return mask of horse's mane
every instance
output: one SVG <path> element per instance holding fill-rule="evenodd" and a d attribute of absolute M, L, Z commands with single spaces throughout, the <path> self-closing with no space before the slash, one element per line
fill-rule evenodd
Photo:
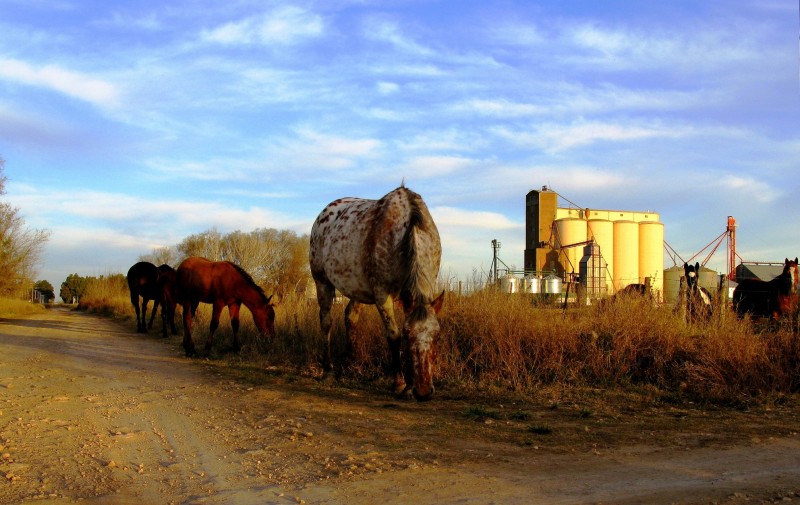
<path fill-rule="evenodd" d="M 402 258 L 404 270 L 407 274 L 404 280 L 401 290 L 401 298 L 407 306 L 411 302 L 416 306 L 421 306 L 430 302 L 430 298 L 433 292 L 436 279 L 430 278 L 429 271 L 419 263 L 417 252 L 417 234 L 422 233 L 430 233 L 433 223 L 427 218 L 428 214 L 425 210 L 424 203 L 420 195 L 408 189 L 403 186 L 398 189 L 402 189 L 408 198 L 411 207 L 408 226 L 400 244 L 400 253 Z"/>
<path fill-rule="evenodd" d="M 242 277 L 248 284 L 259 292 L 265 300 L 267 298 L 264 292 L 262 287 L 257 284 L 249 273 L 240 266 L 228 260 L 227 263 L 233 267 Z"/>

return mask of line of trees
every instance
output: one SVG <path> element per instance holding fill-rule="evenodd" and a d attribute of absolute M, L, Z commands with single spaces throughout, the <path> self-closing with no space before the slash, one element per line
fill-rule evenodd
<path fill-rule="evenodd" d="M 167 264 L 176 268 L 183 259 L 193 256 L 201 256 L 213 261 L 231 261 L 244 268 L 265 291 L 268 295 L 275 294 L 280 298 L 304 291 L 310 278 L 310 272 L 308 263 L 309 245 L 309 235 L 300 235 L 290 230 L 279 230 L 271 228 L 260 228 L 249 232 L 237 231 L 224 234 L 214 228 L 188 237 L 175 246 L 157 249 L 148 254 L 139 257 L 139 261 L 148 261 L 156 265 Z"/>
<path fill-rule="evenodd" d="M 29 296 L 31 290 L 34 286 L 34 280 L 43 249 L 50 236 L 50 231 L 27 228 L 18 208 L 5 201 L 0 201 L 0 296 L 12 298 L 23 298 Z M 0 157 L 0 196 L 5 194 L 5 186 L 7 179 L 4 174 L 5 161 Z"/>

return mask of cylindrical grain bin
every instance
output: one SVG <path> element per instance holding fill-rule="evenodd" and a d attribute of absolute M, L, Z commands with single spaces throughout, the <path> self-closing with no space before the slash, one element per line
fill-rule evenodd
<path fill-rule="evenodd" d="M 542 292 L 542 279 L 535 275 L 528 275 L 523 280 L 523 292 L 528 293 L 534 294 L 538 294 Z"/>
<path fill-rule="evenodd" d="M 607 266 L 606 273 L 606 280 L 608 293 L 612 291 L 611 289 L 613 277 L 614 240 L 613 229 L 613 222 L 605 219 L 589 219 L 587 222 L 587 240 L 593 239 L 598 247 L 600 254 L 605 261 Z"/>
<path fill-rule="evenodd" d="M 614 239 L 613 252 L 613 286 L 615 291 L 618 291 L 630 284 L 634 284 L 639 282 L 639 226 L 636 221 L 615 221 L 613 224 L 613 235 Z"/>
<path fill-rule="evenodd" d="M 551 274 L 543 278 L 543 293 L 550 294 L 561 294 L 562 288 L 562 279 L 556 275 Z"/>
<path fill-rule="evenodd" d="M 500 278 L 500 284 L 502 292 L 511 294 L 512 293 L 517 293 L 519 290 L 519 279 L 511 274 L 509 274 Z"/>
<path fill-rule="evenodd" d="M 719 290 L 719 285 L 720 277 L 719 273 L 714 270 L 701 266 L 698 276 L 698 285 L 708 290 L 712 295 Z"/>
<path fill-rule="evenodd" d="M 683 266 L 674 266 L 669 268 L 665 269 L 664 273 L 663 286 L 664 301 L 669 304 L 677 303 L 680 297 L 681 279 L 685 274 Z"/>
<path fill-rule="evenodd" d="M 639 222 L 639 283 L 645 283 L 645 278 L 649 276 L 651 291 L 657 299 L 662 299 L 664 288 L 663 282 L 664 260 L 664 226 L 662 222 L 648 221 Z"/>
<path fill-rule="evenodd" d="M 570 245 L 587 241 L 587 225 L 585 220 L 578 218 L 563 218 L 555 221 L 557 234 L 556 239 L 556 248 L 561 249 L 559 259 L 567 273 L 578 273 L 579 269 L 579 263 L 582 256 L 582 247 L 563 247 Z"/>

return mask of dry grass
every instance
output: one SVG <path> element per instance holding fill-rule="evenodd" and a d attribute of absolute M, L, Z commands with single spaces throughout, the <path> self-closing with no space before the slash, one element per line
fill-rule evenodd
<path fill-rule="evenodd" d="M 0 317 L 15 317 L 17 316 L 34 314 L 44 312 L 45 310 L 44 306 L 40 304 L 18 299 L 0 298 Z"/>
<path fill-rule="evenodd" d="M 508 295 L 488 289 L 465 296 L 448 295 L 439 318 L 442 330 L 438 344 L 437 383 L 446 390 L 526 392 L 551 387 L 652 387 L 665 397 L 681 397 L 716 403 L 743 404 L 763 396 L 773 397 L 797 392 L 800 388 L 800 356 L 797 330 L 788 326 L 773 328 L 737 319 L 731 312 L 722 311 L 709 321 L 690 324 L 670 306 L 655 306 L 636 298 L 602 306 L 566 309 L 536 302 L 526 295 Z M 301 373 L 318 374 L 323 345 L 315 300 L 284 300 L 277 309 L 276 338 L 259 337 L 248 310 L 242 308 L 240 337 L 243 347 L 239 360 L 270 366 L 289 367 Z M 343 303 L 334 306 L 333 354 L 345 378 L 370 381 L 383 376 L 388 368 L 388 350 L 376 309 L 364 307 L 350 347 L 344 338 Z M 133 314 L 126 287 L 111 286 L 85 294 L 82 303 L 96 311 L 129 317 Z M 231 331 L 225 310 L 215 337 L 213 358 L 230 349 Z M 211 308 L 202 304 L 192 331 L 197 346 L 205 345 Z"/>

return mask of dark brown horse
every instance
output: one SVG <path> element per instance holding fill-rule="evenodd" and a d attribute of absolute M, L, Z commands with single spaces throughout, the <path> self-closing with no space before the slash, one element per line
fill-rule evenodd
<path fill-rule="evenodd" d="M 316 285 L 322 331 L 325 339 L 323 366 L 326 372 L 331 368 L 330 338 L 332 325 L 330 313 L 336 289 L 349 299 L 345 312 L 345 325 L 349 342 L 351 326 L 357 321 L 359 304 L 374 304 L 383 320 L 390 349 L 394 391 L 399 394 L 411 392 L 419 400 L 428 400 L 434 391 L 433 376 L 436 338 L 440 330 L 436 314 L 441 309 L 444 292 L 436 298 L 434 291 L 440 264 L 441 248 L 439 234 L 427 207 L 419 195 L 401 186 L 378 200 L 343 198 L 330 203 L 318 216 L 312 228 L 310 238 L 310 269 Z M 401 300 L 406 316 L 402 334 L 395 321 L 393 312 L 394 300 Z M 406 368 L 401 367 L 401 334 L 408 344 L 405 352 Z"/>
<path fill-rule="evenodd" d="M 687 322 L 708 320 L 712 314 L 712 298 L 710 292 L 705 288 L 699 285 L 700 264 L 697 261 L 695 265 L 684 264 L 685 280 L 685 310 Z"/>
<path fill-rule="evenodd" d="M 137 332 L 144 333 L 151 327 L 161 299 L 161 295 L 158 284 L 159 270 L 154 264 L 142 261 L 135 264 L 130 268 L 127 274 L 127 281 L 130 293 L 130 299 L 135 311 L 137 323 Z M 152 299 L 154 303 L 149 324 L 146 324 L 146 316 L 148 304 Z M 139 301 L 140 296 L 142 300 L 140 309 Z"/>
<path fill-rule="evenodd" d="M 174 318 L 177 300 L 176 289 L 176 270 L 167 264 L 163 264 L 158 267 L 158 289 L 161 296 L 162 334 L 164 338 L 168 338 L 167 329 L 168 322 L 173 335 L 177 334 Z"/>
<path fill-rule="evenodd" d="M 215 262 L 199 257 L 189 257 L 178 266 L 176 277 L 176 289 L 177 297 L 183 308 L 184 336 L 183 344 L 187 357 L 196 354 L 191 334 L 192 318 L 200 302 L 212 304 L 212 320 L 210 324 L 210 333 L 205 348 L 207 353 L 211 348 L 213 335 L 218 326 L 221 312 L 227 305 L 233 331 L 233 346 L 235 351 L 239 350 L 238 334 L 240 305 L 244 304 L 251 312 L 256 326 L 260 332 L 274 336 L 274 323 L 275 315 L 274 306 L 271 302 L 272 296 L 268 298 L 247 272 L 234 263 L 223 261 Z"/>
<path fill-rule="evenodd" d="M 769 281 L 764 281 L 757 279 L 744 279 L 736 287 L 733 294 L 733 305 L 737 315 L 741 318 L 748 314 L 752 316 L 769 318 L 776 321 L 785 315 L 795 316 L 798 306 L 798 282 L 800 278 L 798 274 L 798 257 L 793 260 L 785 259 L 783 271 L 780 275 Z"/>

